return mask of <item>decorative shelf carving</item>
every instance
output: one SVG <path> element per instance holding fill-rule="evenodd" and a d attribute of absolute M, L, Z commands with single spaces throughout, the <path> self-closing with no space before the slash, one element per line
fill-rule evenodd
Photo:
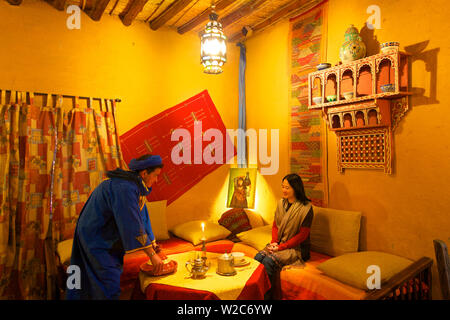
<path fill-rule="evenodd" d="M 409 97 L 408 60 L 409 54 L 395 50 L 378 54 L 323 70 L 313 72 L 308 75 L 309 109 L 321 109 L 325 120 L 330 129 L 336 133 L 338 146 L 338 168 L 341 172 L 346 168 L 366 168 L 383 169 L 387 173 L 392 173 L 393 132 L 409 108 Z M 393 89 L 388 92 L 383 92 L 381 87 L 385 85 L 392 85 Z M 333 97 L 335 101 L 327 101 L 327 97 Z M 352 96 L 346 98 L 344 94 Z M 314 103 L 318 99 L 321 103 Z"/>

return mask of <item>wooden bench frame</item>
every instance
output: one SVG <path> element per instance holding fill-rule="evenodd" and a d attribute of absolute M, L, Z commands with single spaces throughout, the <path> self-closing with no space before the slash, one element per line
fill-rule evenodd
<path fill-rule="evenodd" d="M 379 289 L 371 290 L 363 300 L 432 300 L 432 284 L 431 267 L 433 263 L 432 259 L 428 257 L 422 257 L 406 268 L 394 276 Z"/>

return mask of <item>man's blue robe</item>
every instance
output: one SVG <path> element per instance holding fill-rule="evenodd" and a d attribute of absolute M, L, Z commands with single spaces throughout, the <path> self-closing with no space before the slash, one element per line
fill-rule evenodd
<path fill-rule="evenodd" d="M 152 190 L 146 188 L 141 178 L 135 173 L 117 169 L 108 173 L 119 172 L 123 176 L 131 175 L 131 180 L 114 177 L 104 181 L 94 190 L 82 209 L 77 224 L 74 237 L 71 260 L 71 265 L 77 265 L 81 272 L 81 289 L 67 289 L 67 299 L 118 299 L 120 294 L 120 278 L 123 268 L 123 257 L 126 253 L 149 247 L 154 238 L 146 205 L 140 210 L 140 198 L 148 194 Z"/>

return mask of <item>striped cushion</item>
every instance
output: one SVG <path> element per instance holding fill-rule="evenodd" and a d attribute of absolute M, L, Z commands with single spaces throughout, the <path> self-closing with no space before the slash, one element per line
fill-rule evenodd
<path fill-rule="evenodd" d="M 240 208 L 235 208 L 229 210 L 222 214 L 221 218 L 219 219 L 218 223 L 226 228 L 232 232 L 227 238 L 232 240 L 236 238 L 236 234 L 252 229 L 251 228 L 250 222 L 244 209 Z"/>

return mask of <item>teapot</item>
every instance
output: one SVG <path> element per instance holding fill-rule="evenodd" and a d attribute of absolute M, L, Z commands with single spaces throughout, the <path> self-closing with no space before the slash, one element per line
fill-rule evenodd
<path fill-rule="evenodd" d="M 221 275 L 232 275 L 236 274 L 236 270 L 234 268 L 234 258 L 231 254 L 225 253 L 223 255 L 218 258 L 218 264 L 217 273 Z"/>
<path fill-rule="evenodd" d="M 209 265 L 205 264 L 203 259 L 201 258 L 195 258 L 197 259 L 187 261 L 185 265 L 186 269 L 189 271 L 190 275 L 193 279 L 203 278 L 208 270 L 209 270 Z"/>

